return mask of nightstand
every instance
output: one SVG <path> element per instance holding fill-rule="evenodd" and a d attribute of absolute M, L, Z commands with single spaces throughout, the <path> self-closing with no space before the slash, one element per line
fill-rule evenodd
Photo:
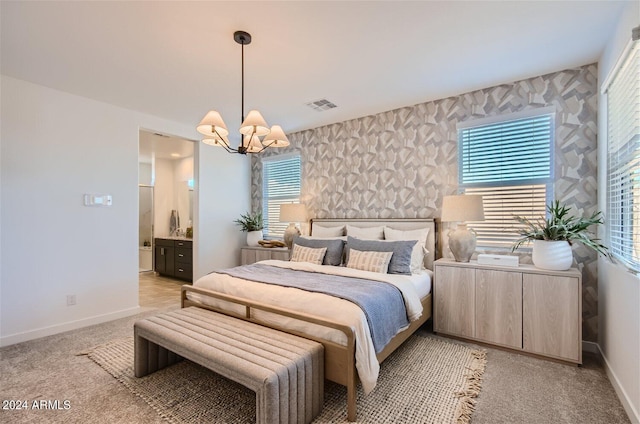
<path fill-rule="evenodd" d="M 272 259 L 275 260 L 289 260 L 290 256 L 290 250 L 286 248 L 276 248 L 278 247 L 271 248 L 246 246 L 241 248 L 241 265 L 251 264 L 259 261 Z"/>
<path fill-rule="evenodd" d="M 478 264 L 475 260 L 465 263 L 440 258 L 434 264 L 434 332 L 465 338 L 577 364 L 582 363 L 581 281 L 583 276 L 576 268 L 561 272 L 538 269 L 531 265 L 513 267 Z"/>

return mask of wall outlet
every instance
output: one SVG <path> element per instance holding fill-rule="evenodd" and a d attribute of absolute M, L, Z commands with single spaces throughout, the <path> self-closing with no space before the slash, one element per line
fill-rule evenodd
<path fill-rule="evenodd" d="M 76 295 L 67 295 L 67 306 L 71 306 L 76 305 Z"/>

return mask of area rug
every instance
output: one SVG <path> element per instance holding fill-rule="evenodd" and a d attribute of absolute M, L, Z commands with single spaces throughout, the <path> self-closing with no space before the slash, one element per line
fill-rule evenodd
<path fill-rule="evenodd" d="M 482 377 L 486 364 L 486 352 L 433 338 L 414 335 L 408 340 L 382 364 L 378 384 L 372 393 L 365 395 L 359 390 L 357 404 L 357 422 L 382 424 L 389 423 L 469 423 L 476 399 L 480 392 Z M 255 423 L 255 393 L 238 384 L 186 360 L 142 378 L 135 378 L 133 372 L 134 355 L 133 338 L 114 341 L 95 348 L 88 352 L 88 356 L 134 393 L 145 401 L 170 423 L 219 423 L 223 424 Z M 325 385 L 325 398 L 323 412 L 313 423 L 346 423 L 346 388 L 328 381 Z"/>

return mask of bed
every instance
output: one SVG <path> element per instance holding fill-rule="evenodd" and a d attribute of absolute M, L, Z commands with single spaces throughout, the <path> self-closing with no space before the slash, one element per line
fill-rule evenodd
<path fill-rule="evenodd" d="M 422 264 L 426 270 L 420 271 L 412 267 L 412 275 L 375 274 L 369 271 L 355 270 L 342 266 L 320 265 L 301 262 L 275 261 L 261 261 L 252 271 L 284 269 L 294 273 L 303 272 L 305 276 L 316 276 L 319 282 L 328 275 L 330 279 L 348 278 L 381 281 L 396 286 L 404 298 L 409 322 L 389 339 L 385 339 L 383 346 L 373 345 L 367 322 L 368 318 L 359 307 L 348 300 L 291 287 L 281 287 L 256 281 L 248 277 L 216 272 L 203 277 L 190 286 L 184 286 L 182 293 L 182 307 L 195 306 L 220 312 L 242 319 L 315 340 L 323 344 L 325 349 L 325 378 L 347 387 L 347 419 L 354 422 L 356 418 L 356 388 L 359 380 L 362 384 L 365 393 L 371 391 L 375 385 L 380 364 L 426 321 L 431 317 L 432 304 L 431 295 L 432 267 L 436 250 L 435 242 L 436 238 L 435 223 L 433 219 L 314 219 L 311 223 L 310 233 L 320 239 L 338 237 L 338 228 L 347 228 L 360 238 L 380 238 L 376 232 L 381 228 L 387 228 L 392 240 L 403 240 L 402 234 L 414 234 L 418 229 L 427 230 L 424 245 Z"/>

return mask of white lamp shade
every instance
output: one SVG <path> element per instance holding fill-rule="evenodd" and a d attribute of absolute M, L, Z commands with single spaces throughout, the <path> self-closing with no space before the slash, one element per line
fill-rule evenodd
<path fill-rule="evenodd" d="M 251 137 L 249 136 L 244 136 L 243 146 L 247 147 L 247 152 L 250 153 L 256 153 L 260 152 L 263 148 L 263 146 L 259 139 L 257 135 L 255 135 Z"/>
<path fill-rule="evenodd" d="M 211 110 L 213 111 L 209 111 L 201 121 L 197 127 L 197 131 L 206 136 L 212 137 L 217 136 L 227 136 L 229 132 L 221 116 L 218 112 Z"/>
<path fill-rule="evenodd" d="M 480 221 L 484 220 L 483 199 L 481 195 L 454 195 L 450 196 L 445 196 L 443 200 L 442 216 L 441 219 L 444 222 L 455 222 L 476 221 Z"/>
<path fill-rule="evenodd" d="M 265 146 L 276 147 L 285 147 L 291 145 L 283 130 L 279 125 L 273 125 L 270 130 L 269 134 L 263 139 L 263 143 Z"/>
<path fill-rule="evenodd" d="M 245 119 L 241 124 L 240 133 L 244 135 L 252 135 L 263 136 L 269 133 L 269 128 L 266 122 L 260 113 L 256 110 L 251 110 Z"/>
<path fill-rule="evenodd" d="M 202 140 L 203 143 L 208 145 L 215 146 L 223 147 L 225 144 L 227 148 L 228 147 L 230 146 L 229 141 L 226 135 L 221 137 L 217 135 L 215 135 L 211 138 L 206 138 Z"/>
<path fill-rule="evenodd" d="M 306 208 L 303 204 L 295 203 L 285 204 L 280 205 L 280 213 L 279 218 L 280 222 L 303 222 L 307 220 L 307 212 Z"/>

